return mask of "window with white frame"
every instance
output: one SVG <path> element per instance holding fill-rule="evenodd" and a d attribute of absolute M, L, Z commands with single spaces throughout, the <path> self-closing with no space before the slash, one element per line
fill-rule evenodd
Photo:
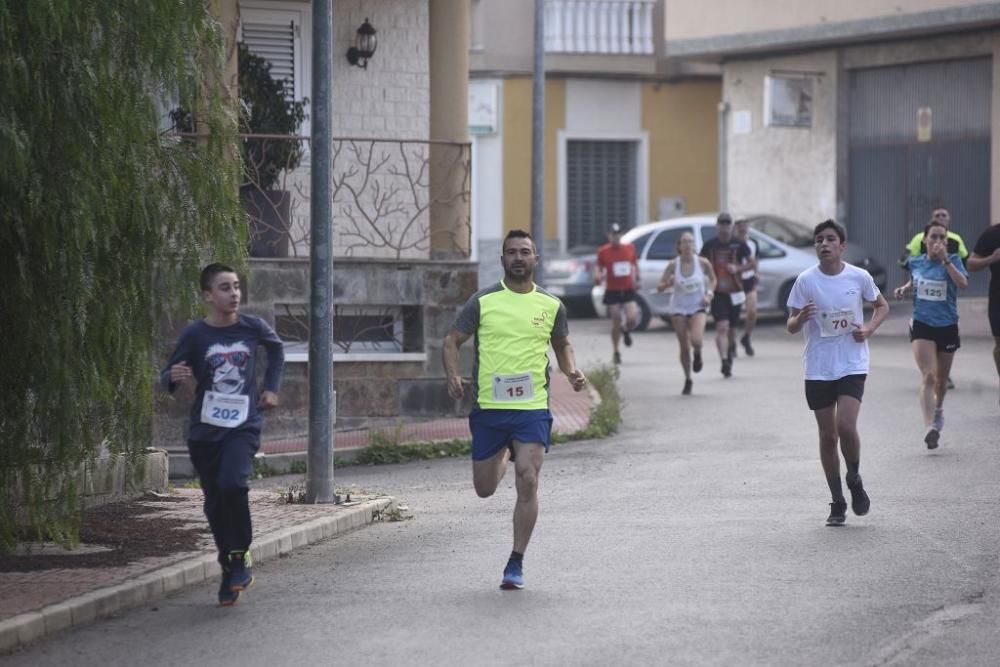
<path fill-rule="evenodd" d="M 606 242 L 607 229 L 611 223 L 618 222 L 627 228 L 637 223 L 638 201 L 639 142 L 626 140 L 581 140 L 571 139 L 566 142 L 566 196 L 567 248 L 579 246 L 596 246 Z"/>
<path fill-rule="evenodd" d="M 289 99 L 298 101 L 311 96 L 311 22 L 311 9 L 309 3 L 275 2 L 258 2 L 242 1 L 240 5 L 240 40 L 253 53 L 267 60 L 271 65 L 271 73 L 274 78 L 287 81 Z M 309 108 L 306 109 L 307 116 L 299 130 L 302 135 L 309 136 Z"/>

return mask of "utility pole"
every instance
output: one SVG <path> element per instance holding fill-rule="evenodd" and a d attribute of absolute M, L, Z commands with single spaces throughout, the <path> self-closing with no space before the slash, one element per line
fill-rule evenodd
<path fill-rule="evenodd" d="M 331 175 L 332 77 L 332 0 L 312 0 L 312 88 L 310 238 L 309 391 L 309 420 L 306 499 L 307 503 L 334 503 L 338 501 L 333 482 L 333 426 L 335 422 L 336 395 L 333 389 L 333 323 L 332 319 L 333 283 L 333 245 Z"/>
<path fill-rule="evenodd" d="M 544 254 L 544 100 L 545 73 L 544 68 L 544 20 L 545 0 L 535 0 L 534 37 L 533 109 L 532 117 L 531 214 L 531 232 L 537 251 L 541 258 L 535 270 L 534 281 L 539 284 L 543 284 L 544 276 L 543 264 Z"/>

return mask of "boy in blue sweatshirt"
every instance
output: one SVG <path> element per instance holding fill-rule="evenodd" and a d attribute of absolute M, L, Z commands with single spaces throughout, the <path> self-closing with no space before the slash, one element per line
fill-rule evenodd
<path fill-rule="evenodd" d="M 284 365 L 283 344 L 270 326 L 258 317 L 238 314 L 241 296 L 239 278 L 232 268 L 214 262 L 203 269 L 199 283 L 210 312 L 205 318 L 190 323 L 181 334 L 176 347 L 161 375 L 161 383 L 171 393 L 183 382 L 195 382 L 196 393 L 191 412 L 187 437 L 189 453 L 204 492 L 204 508 L 219 554 L 222 576 L 218 597 L 221 607 L 235 604 L 240 594 L 254 583 L 249 549 L 252 539 L 248 481 L 259 444 L 263 420 L 260 411 L 278 406 L 277 394 Z M 263 390 L 258 392 L 254 362 L 258 345 L 264 346 L 267 354 L 267 366 Z"/>

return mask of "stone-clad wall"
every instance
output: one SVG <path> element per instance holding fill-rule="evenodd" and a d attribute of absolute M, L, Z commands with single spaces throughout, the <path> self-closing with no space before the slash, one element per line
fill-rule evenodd
<path fill-rule="evenodd" d="M 392 355 L 365 355 L 362 360 L 351 360 L 351 354 L 335 354 L 334 381 L 337 394 L 336 428 L 343 429 L 390 421 L 467 414 L 469 407 L 448 398 L 441 358 L 441 344 L 459 309 L 477 289 L 478 265 L 470 262 L 419 261 L 402 263 L 392 261 L 337 259 L 334 270 L 334 300 L 337 305 L 420 307 L 421 321 L 413 327 L 420 338 L 413 342 L 424 354 Z M 250 259 L 250 273 L 244 280 L 244 313 L 257 315 L 275 325 L 275 304 L 309 304 L 308 259 L 284 258 L 280 259 Z M 265 440 L 307 434 L 308 400 L 308 363 L 289 361 L 286 366 L 281 392 L 281 407 L 266 416 Z M 158 390 L 154 408 L 154 444 L 178 453 L 184 449 L 183 431 L 191 402 L 191 391 L 180 390 L 172 397 Z M 164 327 L 164 344 L 157 362 L 161 368 L 184 322 Z M 469 366 L 472 355 L 462 354 L 464 363 Z M 471 367 L 462 370 L 469 375 Z"/>

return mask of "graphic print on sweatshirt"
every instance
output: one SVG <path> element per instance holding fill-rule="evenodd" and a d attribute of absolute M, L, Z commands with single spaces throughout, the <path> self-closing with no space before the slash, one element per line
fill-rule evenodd
<path fill-rule="evenodd" d="M 231 344 L 215 343 L 207 349 L 205 359 L 213 374 L 212 391 L 225 394 L 242 394 L 246 383 L 246 372 L 250 356 L 250 347 L 242 341 Z"/>

